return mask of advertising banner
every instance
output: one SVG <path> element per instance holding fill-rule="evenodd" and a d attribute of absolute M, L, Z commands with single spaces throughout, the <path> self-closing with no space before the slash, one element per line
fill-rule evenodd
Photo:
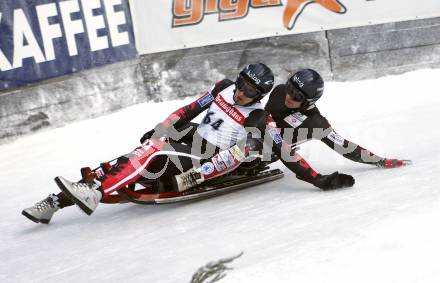
<path fill-rule="evenodd" d="M 136 49 L 128 0 L 0 0 L 0 90 L 70 73 L 136 57 L 137 53 Z"/>
<path fill-rule="evenodd" d="M 259 38 L 340 28 L 360 26 L 390 22 L 427 18 L 440 16 L 440 0 L 423 0 L 419 1 L 407 0 L 163 0 L 159 2 L 152 0 L 130 0 L 130 4 L 133 18 L 138 52 L 142 54 L 237 41 Z"/>

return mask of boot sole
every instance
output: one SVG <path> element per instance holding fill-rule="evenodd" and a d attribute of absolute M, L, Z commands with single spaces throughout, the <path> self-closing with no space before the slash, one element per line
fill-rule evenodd
<path fill-rule="evenodd" d="M 45 224 L 49 224 L 50 220 L 43 219 L 39 221 L 41 222 L 39 223 Z"/>
<path fill-rule="evenodd" d="M 67 188 L 59 177 L 57 177 L 54 179 L 57 185 L 63 193 L 65 193 L 67 197 L 79 207 L 82 211 L 88 215 L 90 215 L 94 212 L 93 211 L 76 198 L 74 196 Z"/>
<path fill-rule="evenodd" d="M 50 220 L 42 219 L 41 220 L 36 218 L 30 214 L 23 210 L 22 213 L 22 215 L 26 217 L 30 220 L 36 223 L 40 223 L 47 224 L 51 221 Z"/>

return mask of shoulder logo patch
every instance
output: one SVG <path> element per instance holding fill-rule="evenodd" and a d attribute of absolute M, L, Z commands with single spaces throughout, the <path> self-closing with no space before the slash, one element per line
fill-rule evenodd
<path fill-rule="evenodd" d="M 214 101 L 214 98 L 210 92 L 207 92 L 206 94 L 197 100 L 198 104 L 202 107 L 204 107 L 213 101 Z"/>
<path fill-rule="evenodd" d="M 334 131 L 332 131 L 327 137 L 336 144 L 341 145 L 339 146 L 343 146 L 344 142 L 344 138 L 338 134 Z"/>
<path fill-rule="evenodd" d="M 269 133 L 272 138 L 276 144 L 278 144 L 282 143 L 282 138 L 281 136 L 276 128 L 271 128 L 270 130 L 269 128 Z"/>

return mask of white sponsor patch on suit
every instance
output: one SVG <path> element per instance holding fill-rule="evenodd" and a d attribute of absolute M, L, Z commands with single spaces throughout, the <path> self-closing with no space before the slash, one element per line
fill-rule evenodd
<path fill-rule="evenodd" d="M 290 115 L 289 115 L 284 118 L 285 123 L 286 122 L 294 128 L 296 128 L 300 126 L 307 118 L 307 116 L 300 113 L 294 113 Z"/>
<path fill-rule="evenodd" d="M 208 175 L 213 173 L 214 171 L 214 167 L 213 163 L 209 162 L 207 162 L 202 165 L 201 171 L 204 175 Z"/>
<path fill-rule="evenodd" d="M 214 98 L 211 93 L 207 92 L 209 93 L 207 93 L 197 100 L 198 104 L 202 107 L 206 106 L 207 105 L 213 101 L 214 101 Z"/>
<path fill-rule="evenodd" d="M 270 130 L 269 128 L 269 133 L 275 143 L 278 144 L 282 143 L 282 141 L 283 141 L 281 136 L 277 129 L 278 128 L 271 128 Z"/>
<path fill-rule="evenodd" d="M 217 155 L 212 158 L 212 161 L 216 170 L 219 172 L 221 172 L 227 168 L 224 162 L 220 156 L 218 155 Z"/>
<path fill-rule="evenodd" d="M 339 146 L 343 146 L 344 142 L 344 138 L 338 134 L 334 131 L 333 131 L 326 137 L 328 138 L 336 144 L 341 145 Z"/>
<path fill-rule="evenodd" d="M 242 152 L 238 146 L 239 145 L 235 145 L 229 149 L 230 153 L 234 156 L 235 159 L 241 162 L 241 161 L 245 159 L 245 156 L 243 152 Z"/>
<path fill-rule="evenodd" d="M 230 150 L 225 150 L 220 152 L 219 153 L 219 154 L 222 159 L 228 168 L 234 167 L 236 163 L 234 158 L 230 152 L 228 151 Z"/>

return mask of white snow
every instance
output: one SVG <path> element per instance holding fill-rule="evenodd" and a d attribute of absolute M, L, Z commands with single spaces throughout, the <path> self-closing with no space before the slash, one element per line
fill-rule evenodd
<path fill-rule="evenodd" d="M 135 148 L 141 135 L 178 107 L 191 100 L 140 104 L 110 115 L 25 137 L 0 147 L 0 181 L 2 192 L 0 203 L 0 282 L 189 282 L 193 273 L 207 262 L 233 256 L 243 251 L 244 255 L 228 265 L 234 268 L 221 282 L 400 282 L 440 282 L 440 188 L 440 154 L 438 114 L 440 96 L 437 89 L 440 70 L 420 70 L 414 72 L 372 80 L 342 83 L 327 82 L 325 93 L 317 106 L 342 136 L 386 157 L 413 159 L 414 165 L 404 168 L 387 170 L 354 163 L 339 156 L 320 142 L 311 142 L 301 147 L 301 152 L 316 170 L 326 174 L 336 171 L 352 174 L 356 180 L 355 188 L 325 192 L 298 180 L 285 168 L 286 175 L 282 180 L 211 199 L 190 203 L 156 207 L 131 204 L 117 205 L 101 205 L 90 218 L 74 207 L 57 212 L 50 225 L 35 224 L 21 215 L 22 210 L 58 190 L 52 178 L 59 175 L 72 179 L 79 179 L 79 168 L 114 158 Z"/>

